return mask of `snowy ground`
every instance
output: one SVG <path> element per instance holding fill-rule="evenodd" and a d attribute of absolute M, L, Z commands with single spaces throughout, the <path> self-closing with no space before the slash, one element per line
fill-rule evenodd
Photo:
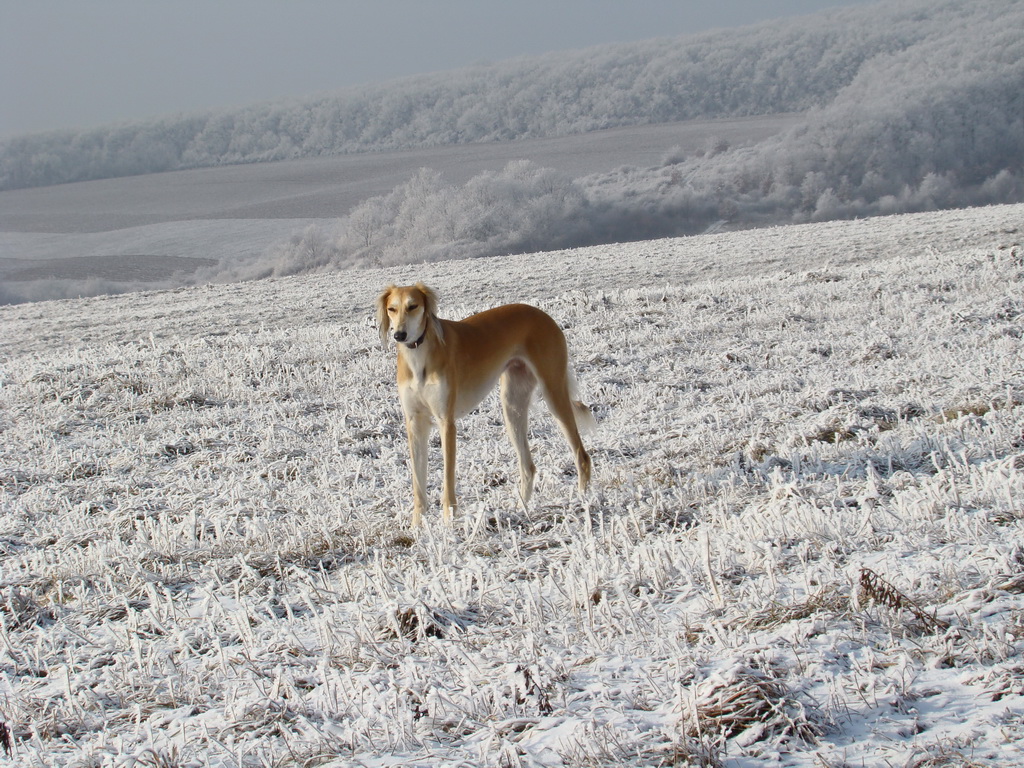
<path fill-rule="evenodd" d="M 0 308 L 0 718 L 14 743 L 0 765 L 79 766 L 825 766 L 1002 766 L 1024 764 L 1024 223 L 1024 205 L 722 234 L 555 253 Z M 577 496 L 571 458 L 543 405 L 537 405 L 532 431 L 539 473 L 534 507 L 517 509 L 514 461 L 494 398 L 460 423 L 460 516 L 448 531 L 431 515 L 417 536 L 407 531 L 410 485 L 391 354 L 380 350 L 370 306 L 384 283 L 414 278 L 438 288 L 448 318 L 514 299 L 539 303 L 566 327 L 582 388 L 600 423 L 587 439 L 596 467 L 591 495 Z"/>

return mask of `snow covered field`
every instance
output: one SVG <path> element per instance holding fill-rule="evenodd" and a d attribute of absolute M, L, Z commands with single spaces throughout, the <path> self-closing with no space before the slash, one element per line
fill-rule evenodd
<path fill-rule="evenodd" d="M 1009 766 L 1024 761 L 1024 205 L 740 232 L 498 259 L 464 261 L 0 308 L 0 720 L 13 742 L 0 765 L 77 766 L 825 766 Z M 459 514 L 453 530 L 439 526 L 436 509 L 418 535 L 407 530 L 411 494 L 391 353 L 381 351 L 370 314 L 381 286 L 416 279 L 436 287 L 447 318 L 515 299 L 540 304 L 565 326 L 582 389 L 600 424 L 587 439 L 595 469 L 592 494 L 579 498 L 568 450 L 542 404 L 531 422 L 539 477 L 533 508 L 516 508 L 515 462 L 494 397 L 460 423 Z M 439 463 L 435 444 L 431 471 L 436 502 Z"/>

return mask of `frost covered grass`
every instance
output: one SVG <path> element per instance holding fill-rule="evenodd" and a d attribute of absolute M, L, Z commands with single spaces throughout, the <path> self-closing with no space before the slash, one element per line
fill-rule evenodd
<path fill-rule="evenodd" d="M 1024 206 L 803 226 L 494 259 L 0 308 L 0 718 L 12 740 L 0 765 L 119 766 L 483 766 L 1010 765 L 1024 761 L 1024 506 Z M 440 527 L 436 510 L 421 533 L 409 532 L 410 483 L 391 355 L 381 351 L 370 314 L 380 286 L 415 278 L 437 287 L 449 318 L 515 299 L 538 303 L 565 326 L 582 387 L 601 425 L 588 439 L 595 470 L 592 495 L 576 495 L 572 463 L 545 408 L 530 422 L 539 472 L 535 504 L 527 513 L 517 509 L 515 462 L 494 398 L 460 423 L 459 514 L 453 530 Z M 435 503 L 440 463 L 435 444 L 431 466 Z"/>

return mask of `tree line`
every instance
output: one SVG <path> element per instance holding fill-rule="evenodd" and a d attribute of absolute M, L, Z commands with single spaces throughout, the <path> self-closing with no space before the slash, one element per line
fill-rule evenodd
<path fill-rule="evenodd" d="M 196 279 L 235 279 L 381 264 L 496 255 L 697 233 L 717 228 L 815 221 L 1024 200 L 1024 15 L 1024 0 L 901 0 L 746 28 L 526 59 L 447 75 L 406 79 L 379 89 L 358 89 L 336 97 L 73 134 L 34 136 L 8 142 L 0 151 L 0 184 L 11 186 L 220 163 L 282 159 L 301 155 L 566 134 L 635 123 L 804 110 L 803 123 L 755 146 L 733 148 L 711 136 L 703 152 L 670 151 L 654 168 L 625 168 L 575 179 L 521 160 L 456 186 L 428 168 L 387 194 L 364 201 L 329 231 L 311 226 L 275 248 L 258 264 L 199 275 Z"/>
<path fill-rule="evenodd" d="M 799 111 L 827 105 L 871 63 L 898 56 L 936 39 L 951 23 L 966 31 L 1002 10 L 1019 15 L 1018 3 L 1005 0 L 974 0 L 970 3 L 912 1 L 851 8 L 792 20 L 775 21 L 744 28 L 559 53 L 350 89 L 331 96 L 179 116 L 89 130 L 61 131 L 12 138 L 0 144 L 0 190 L 225 164 L 273 161 L 308 156 L 564 135 L 627 125 Z"/>
<path fill-rule="evenodd" d="M 810 110 L 805 123 L 752 147 L 731 148 L 712 137 L 703 152 L 668 152 L 662 163 L 652 168 L 626 168 L 573 180 L 525 163 L 511 164 L 500 174 L 483 174 L 460 187 L 448 186 L 438 174 L 426 171 L 388 195 L 368 200 L 343 221 L 340 232 L 329 236 L 312 227 L 270 253 L 263 272 L 281 274 L 319 269 L 502 254 L 697 233 L 716 227 L 740 227 L 880 215 L 1024 200 L 1024 39 L 1024 2 L 996 0 L 969 5 L 904 3 L 887 10 L 886 28 L 914 30 L 916 43 L 868 58 L 827 103 Z"/>

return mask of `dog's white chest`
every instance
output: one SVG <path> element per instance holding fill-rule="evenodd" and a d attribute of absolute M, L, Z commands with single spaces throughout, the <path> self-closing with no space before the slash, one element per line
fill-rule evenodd
<path fill-rule="evenodd" d="M 442 376 L 435 374 L 427 374 L 423 368 L 410 367 L 411 375 L 400 385 L 400 395 L 403 405 L 407 411 L 428 410 L 436 416 L 445 414 L 449 391 Z"/>

